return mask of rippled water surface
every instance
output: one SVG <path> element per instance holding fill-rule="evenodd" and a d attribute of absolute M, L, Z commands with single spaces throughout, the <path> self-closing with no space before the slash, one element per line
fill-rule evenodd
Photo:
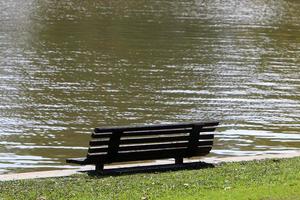
<path fill-rule="evenodd" d="M 300 1 L 292 0 L 222 0 L 148 1 L 91 1 L 67 0 L 63 1 L 43 0 L 0 0 L 0 173 L 73 167 L 65 163 L 65 158 L 85 156 L 89 134 L 94 127 L 105 126 L 217 120 L 222 121 L 222 127 L 218 130 L 213 151 L 210 155 L 215 157 L 290 152 L 300 149 Z"/>

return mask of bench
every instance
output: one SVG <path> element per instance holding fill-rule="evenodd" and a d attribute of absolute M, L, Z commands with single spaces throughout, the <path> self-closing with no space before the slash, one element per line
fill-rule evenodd
<path fill-rule="evenodd" d="M 87 165 L 92 164 L 96 166 L 96 173 L 103 173 L 104 165 L 115 162 L 123 162 L 171 158 L 175 158 L 175 164 L 182 164 L 184 158 L 207 155 L 212 148 L 214 136 L 213 132 L 216 128 L 219 122 L 195 122 L 193 123 L 183 123 L 159 125 L 130 126 L 118 127 L 95 128 L 90 141 L 87 156 L 83 158 L 71 158 L 66 160 L 67 163 L 73 163 L 83 165 Z"/>

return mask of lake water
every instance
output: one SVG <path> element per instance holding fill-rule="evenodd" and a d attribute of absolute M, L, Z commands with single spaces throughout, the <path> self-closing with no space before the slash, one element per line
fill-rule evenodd
<path fill-rule="evenodd" d="M 222 126 L 218 129 L 213 150 L 210 156 L 215 157 L 249 155 L 290 152 L 300 150 L 300 1 L 292 0 L 213 0 L 149 1 L 143 0 L 91 1 L 67 0 L 63 1 L 43 0 L 0 0 L 0 173 L 6 173 L 75 167 L 65 163 L 65 158 L 85 156 L 89 135 L 94 127 L 179 122 L 221 120 Z"/>

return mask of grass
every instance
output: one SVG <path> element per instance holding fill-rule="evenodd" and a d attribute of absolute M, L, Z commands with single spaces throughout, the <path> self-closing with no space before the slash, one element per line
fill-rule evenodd
<path fill-rule="evenodd" d="M 76 175 L 71 177 L 42 179 L 20 181 L 0 182 L 0 199 L 32 199 L 36 200 L 63 199 L 134 199 L 142 200 L 155 199 L 170 199 L 168 200 L 181 199 L 189 200 L 196 199 L 239 199 L 284 200 L 300 200 L 300 158 L 293 158 L 291 159 L 273 160 L 223 164 L 212 168 L 159 173 L 145 173 L 130 175 L 99 177 L 94 177 L 86 175 Z"/>

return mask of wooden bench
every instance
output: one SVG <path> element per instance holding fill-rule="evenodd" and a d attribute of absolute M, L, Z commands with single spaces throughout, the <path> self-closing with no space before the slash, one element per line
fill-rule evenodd
<path fill-rule="evenodd" d="M 183 158 L 187 158 L 197 156 L 203 156 L 208 154 L 212 148 L 214 136 L 211 132 L 215 131 L 215 129 L 219 122 L 195 122 L 193 123 L 182 123 L 174 124 L 156 125 L 134 126 L 119 127 L 95 128 L 90 141 L 87 156 L 83 158 L 74 158 L 66 159 L 67 163 L 74 163 L 83 165 L 94 164 L 98 173 L 103 173 L 104 164 L 116 162 L 121 162 L 147 160 L 173 158 L 175 158 L 175 164 L 183 164 Z M 206 134 L 200 134 L 204 132 Z"/>

